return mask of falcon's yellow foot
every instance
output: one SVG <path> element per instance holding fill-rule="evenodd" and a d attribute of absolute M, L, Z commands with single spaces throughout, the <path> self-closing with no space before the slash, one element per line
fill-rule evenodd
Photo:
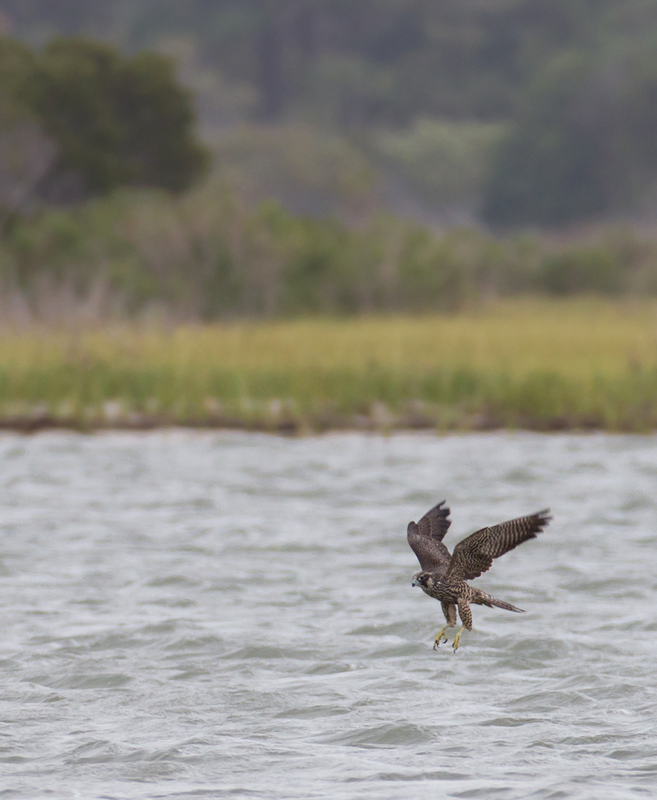
<path fill-rule="evenodd" d="M 443 639 L 446 644 L 448 640 L 445 632 L 449 626 L 447 625 L 440 629 L 436 636 L 434 640 L 433 649 L 437 650 Z"/>
<path fill-rule="evenodd" d="M 461 637 L 464 630 L 465 630 L 465 626 L 462 626 L 457 633 L 454 639 L 453 644 L 453 648 L 454 652 L 456 652 L 459 646 Z"/>

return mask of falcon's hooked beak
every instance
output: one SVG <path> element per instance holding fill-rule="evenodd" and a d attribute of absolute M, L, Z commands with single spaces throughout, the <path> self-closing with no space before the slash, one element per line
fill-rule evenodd
<path fill-rule="evenodd" d="M 421 581 L 419 580 L 418 576 L 414 576 L 412 582 L 412 587 L 418 586 L 421 585 Z"/>

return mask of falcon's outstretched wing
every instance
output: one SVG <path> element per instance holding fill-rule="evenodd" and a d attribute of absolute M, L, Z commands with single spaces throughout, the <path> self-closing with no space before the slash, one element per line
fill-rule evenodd
<path fill-rule="evenodd" d="M 407 531 L 408 543 L 415 553 L 423 571 L 435 572 L 446 570 L 451 558 L 449 551 L 442 541 L 451 524 L 449 517 L 450 509 L 444 506 L 446 501 L 442 501 L 425 514 L 418 523 L 410 522 Z"/>
<path fill-rule="evenodd" d="M 546 527 L 551 519 L 548 508 L 535 514 L 508 521 L 497 525 L 481 529 L 460 542 L 455 547 L 446 578 L 453 580 L 472 580 L 490 568 L 494 559 L 513 549 L 526 540 L 533 538 Z"/>

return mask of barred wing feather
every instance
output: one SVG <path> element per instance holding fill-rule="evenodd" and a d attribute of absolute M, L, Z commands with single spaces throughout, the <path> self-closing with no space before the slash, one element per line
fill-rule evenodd
<path fill-rule="evenodd" d="M 489 569 L 494 559 L 510 551 L 523 542 L 536 537 L 548 525 L 551 518 L 548 508 L 540 512 L 479 530 L 457 544 L 454 550 L 447 574 L 447 580 L 470 580 L 476 578 Z"/>

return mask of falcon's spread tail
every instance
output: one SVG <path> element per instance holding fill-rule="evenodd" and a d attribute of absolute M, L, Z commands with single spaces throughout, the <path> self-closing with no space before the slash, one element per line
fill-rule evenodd
<path fill-rule="evenodd" d="M 480 590 L 477 590 L 477 595 L 470 602 L 491 607 L 497 607 L 506 610 L 515 612 L 524 613 L 524 610 L 514 606 L 511 604 L 496 598 Z"/>

